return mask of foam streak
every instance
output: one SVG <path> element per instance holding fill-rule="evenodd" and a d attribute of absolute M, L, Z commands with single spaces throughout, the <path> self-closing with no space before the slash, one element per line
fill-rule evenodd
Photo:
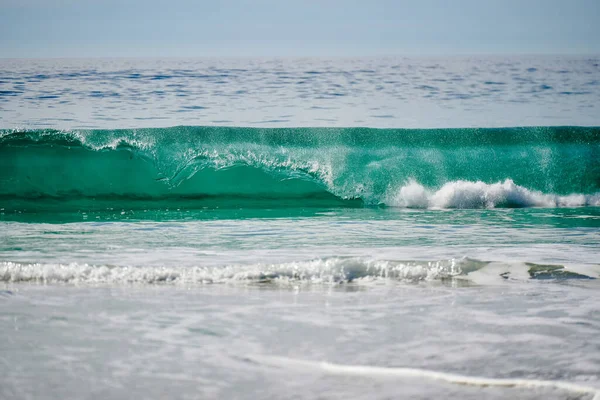
<path fill-rule="evenodd" d="M 276 367 L 299 367 L 314 370 L 319 369 L 326 373 L 336 375 L 371 377 L 421 378 L 454 384 L 481 387 L 532 388 L 543 388 L 558 389 L 580 394 L 588 394 L 593 396 L 593 400 L 600 400 L 600 389 L 568 382 L 525 379 L 503 379 L 475 377 L 414 368 L 394 368 L 353 365 L 346 365 L 323 362 L 316 362 L 291 359 L 280 357 L 251 356 L 250 359 L 261 364 Z"/>

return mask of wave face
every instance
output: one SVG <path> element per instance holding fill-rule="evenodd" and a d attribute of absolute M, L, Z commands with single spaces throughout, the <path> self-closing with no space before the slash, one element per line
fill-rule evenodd
<path fill-rule="evenodd" d="M 284 128 L 174 127 L 131 130 L 90 130 L 86 131 L 22 130 L 0 131 L 0 194 L 5 210 L 42 208 L 52 203 L 60 208 L 105 207 L 157 207 L 299 206 L 348 206 L 379 205 L 420 208 L 567 207 L 600 205 L 600 128 L 574 127 L 535 127 L 529 128 L 416 130 L 353 128 Z"/>

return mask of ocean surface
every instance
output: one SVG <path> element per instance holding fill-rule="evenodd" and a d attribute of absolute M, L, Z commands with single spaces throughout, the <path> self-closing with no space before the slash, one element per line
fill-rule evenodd
<path fill-rule="evenodd" d="M 313 59 L 176 59 L 0 60 L 0 398 L 5 399 L 350 399 L 600 399 L 600 57 L 490 57 Z"/>

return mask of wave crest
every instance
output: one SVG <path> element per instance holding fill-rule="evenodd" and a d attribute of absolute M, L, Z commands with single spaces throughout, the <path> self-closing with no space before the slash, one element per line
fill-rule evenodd
<path fill-rule="evenodd" d="M 362 128 L 325 129 L 264 129 L 209 127 L 176 127 L 158 129 L 60 132 L 56 131 L 0 131 L 0 195 L 7 211 L 41 211 L 49 204 L 41 200 L 60 201 L 64 211 L 93 210 L 104 207 L 135 209 L 140 207 L 139 200 L 163 202 L 159 205 L 144 204 L 149 208 L 195 208 L 212 207 L 262 207 L 266 198 L 270 207 L 280 207 L 384 205 L 394 207 L 429 208 L 557 207 L 594 206 L 600 205 L 600 128 L 528 128 L 429 130 L 381 130 Z M 19 199 L 28 199 L 28 204 L 19 203 Z"/>

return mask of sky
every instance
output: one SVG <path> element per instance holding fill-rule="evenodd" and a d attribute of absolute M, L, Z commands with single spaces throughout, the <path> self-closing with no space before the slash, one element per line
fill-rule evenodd
<path fill-rule="evenodd" d="M 93 57 L 248 57 L 415 55 L 523 54 L 600 54 L 600 0 L 232 0 L 0 0 L 0 58 Z"/>

